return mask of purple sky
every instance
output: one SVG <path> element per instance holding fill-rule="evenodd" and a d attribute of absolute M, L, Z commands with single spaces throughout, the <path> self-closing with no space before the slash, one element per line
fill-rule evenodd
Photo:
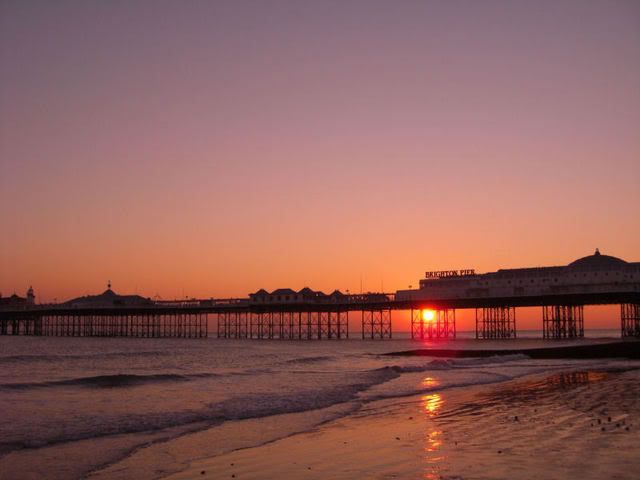
<path fill-rule="evenodd" d="M 283 286 L 358 290 L 361 275 L 366 289 L 394 289 L 416 284 L 425 269 L 472 268 L 483 271 L 504 267 L 565 264 L 596 249 L 633 261 L 640 261 L 640 2 L 634 1 L 130 1 L 0 1 L 0 224 L 0 293 L 22 292 L 31 283 L 45 299 L 99 291 L 111 278 L 117 290 L 162 295 L 224 296 Z"/>

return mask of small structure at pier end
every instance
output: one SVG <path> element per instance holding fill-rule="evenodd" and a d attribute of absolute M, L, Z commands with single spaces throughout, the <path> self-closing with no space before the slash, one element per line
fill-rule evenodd
<path fill-rule="evenodd" d="M 399 302 L 424 303 L 437 312 L 437 316 L 450 317 L 449 311 L 453 305 L 459 308 L 476 308 L 476 338 L 512 338 L 516 337 L 515 306 L 543 306 L 543 338 L 575 338 L 584 336 L 583 308 L 585 304 L 616 303 L 611 299 L 626 295 L 637 299 L 640 292 L 640 262 L 627 262 L 619 258 L 601 254 L 597 248 L 594 254 L 580 258 L 564 266 L 506 269 L 480 274 L 471 269 L 429 272 L 420 280 L 419 289 L 396 291 L 395 300 Z M 634 301 L 630 303 L 621 302 L 622 336 L 640 336 L 640 321 L 638 304 Z M 424 338 L 426 331 L 422 312 L 412 313 L 412 337 Z"/>
<path fill-rule="evenodd" d="M 32 286 L 30 286 L 26 293 L 26 297 L 20 297 L 15 293 L 8 297 L 3 297 L 0 292 L 0 309 L 30 308 L 35 305 L 35 294 Z"/>
<path fill-rule="evenodd" d="M 27 301 L 31 300 L 32 304 L 19 308 L 11 304 L 6 308 L 0 308 L 0 335 L 70 336 L 75 337 L 135 337 L 158 338 L 165 337 L 202 338 L 207 336 L 207 314 L 198 308 L 182 309 L 178 307 L 158 305 L 150 299 L 135 295 L 120 295 L 113 291 L 109 281 L 107 290 L 100 294 L 79 297 L 60 304 L 34 305 L 32 288 L 28 292 Z"/>

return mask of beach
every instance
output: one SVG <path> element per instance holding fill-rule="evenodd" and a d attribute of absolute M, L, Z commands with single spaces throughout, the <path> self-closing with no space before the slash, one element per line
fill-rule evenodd
<path fill-rule="evenodd" d="M 640 343 L 626 341 L 622 347 L 615 339 L 595 337 L 578 341 L 546 342 L 532 337 L 506 341 L 477 341 L 469 337 L 447 342 L 415 342 L 401 338 L 383 342 L 357 340 L 312 342 L 272 341 L 38 338 L 0 338 L 0 411 L 11 413 L 0 416 L 0 479 L 63 479 L 318 478 L 603 478 L 631 478 L 640 464 L 637 447 L 640 421 L 640 361 L 632 358 Z M 619 350 L 625 355 L 602 357 L 602 351 Z M 554 355 L 539 353 L 553 346 Z"/>
<path fill-rule="evenodd" d="M 640 376 L 637 370 L 619 372 L 577 371 L 508 382 L 497 387 L 477 387 L 469 390 L 455 389 L 445 393 L 416 396 L 400 400 L 375 402 L 353 415 L 321 426 L 311 431 L 253 448 L 242 449 L 193 464 L 187 471 L 166 478 L 174 480 L 197 478 L 245 478 L 340 479 L 363 478 L 487 479 L 570 478 L 596 479 L 607 478 L 637 478 L 640 411 Z"/>

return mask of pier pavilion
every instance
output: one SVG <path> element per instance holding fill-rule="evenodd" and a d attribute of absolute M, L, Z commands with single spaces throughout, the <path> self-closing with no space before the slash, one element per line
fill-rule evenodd
<path fill-rule="evenodd" d="M 621 304 L 621 336 L 640 336 L 640 321 L 638 308 L 640 291 L 640 262 L 627 262 L 619 258 L 601 254 L 597 248 L 594 254 L 580 258 L 564 266 L 537 267 L 506 269 L 480 274 L 471 269 L 429 272 L 420 280 L 418 289 L 397 291 L 395 297 L 396 304 L 413 306 L 419 304 L 420 308 L 412 311 L 412 336 L 417 338 L 450 336 L 450 331 L 455 332 L 455 308 L 476 308 L 476 338 L 514 338 L 516 334 L 516 307 L 531 306 L 542 306 L 543 338 L 578 338 L 584 336 L 584 305 Z M 435 322 L 425 318 L 425 308 L 435 311 Z"/>

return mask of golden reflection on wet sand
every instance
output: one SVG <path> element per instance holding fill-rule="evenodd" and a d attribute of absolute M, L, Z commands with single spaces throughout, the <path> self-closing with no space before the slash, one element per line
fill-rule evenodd
<path fill-rule="evenodd" d="M 484 406 L 493 405 L 497 403 L 503 403 L 508 405 L 539 398 L 541 396 L 557 394 L 558 391 L 580 387 L 592 383 L 600 382 L 608 378 L 610 374 L 606 372 L 588 371 L 579 371 L 577 372 L 562 372 L 543 379 L 539 379 L 520 382 L 512 385 L 506 386 L 498 390 L 492 390 L 481 395 L 479 404 Z"/>
<path fill-rule="evenodd" d="M 424 478 L 428 480 L 436 480 L 441 478 L 440 474 L 441 466 L 445 458 L 441 450 L 443 442 L 442 437 L 442 430 L 437 429 L 430 426 L 427 432 L 425 440 L 425 474 Z M 444 400 L 441 394 L 436 393 L 425 395 L 421 398 L 421 404 L 423 412 L 430 418 L 437 416 L 442 407 Z M 422 383 L 426 386 L 432 382 L 438 382 L 428 376 Z"/>
<path fill-rule="evenodd" d="M 460 410 L 460 407 L 449 408 L 447 412 L 443 412 L 444 399 L 442 393 L 432 393 L 421 396 L 420 409 L 427 419 L 424 443 L 424 463 L 423 478 L 427 480 L 441 480 L 448 473 L 453 457 L 446 450 L 444 443 L 443 417 L 450 418 L 452 414 L 457 416 L 456 410 L 467 416 L 470 406 L 475 413 L 482 409 L 489 409 L 489 415 L 492 415 L 490 408 L 500 407 L 513 408 L 514 404 L 533 402 L 538 402 L 547 397 L 557 395 L 561 392 L 605 380 L 611 376 L 609 372 L 579 371 L 577 372 L 562 372 L 540 379 L 527 380 L 508 385 L 479 394 L 476 401 Z M 421 382 L 422 388 L 434 388 L 440 386 L 440 382 L 432 377 L 425 377 Z"/>
<path fill-rule="evenodd" d="M 440 394 L 434 393 L 422 397 L 422 404 L 425 412 L 431 417 L 435 416 L 441 408 L 444 402 Z"/>

